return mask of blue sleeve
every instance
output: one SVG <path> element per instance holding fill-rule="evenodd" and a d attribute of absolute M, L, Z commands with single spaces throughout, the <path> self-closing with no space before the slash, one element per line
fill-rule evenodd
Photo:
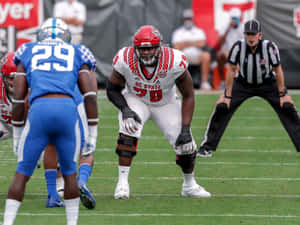
<path fill-rule="evenodd" d="M 14 57 L 14 64 L 17 65 L 20 63 L 18 62 L 22 62 L 23 65 L 24 63 L 21 59 L 24 54 L 25 56 L 25 52 L 27 48 L 27 43 L 26 43 L 22 45 L 17 49 L 17 50 Z"/>
<path fill-rule="evenodd" d="M 90 70 L 94 71 L 96 68 L 96 61 L 93 54 L 92 53 L 88 48 L 83 45 L 78 45 L 78 49 L 81 55 L 81 63 L 82 61 L 81 65 L 86 64 L 88 65 Z"/>

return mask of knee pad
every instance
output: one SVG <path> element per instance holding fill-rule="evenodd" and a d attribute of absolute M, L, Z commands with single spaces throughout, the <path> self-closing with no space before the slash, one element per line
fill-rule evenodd
<path fill-rule="evenodd" d="M 229 110 L 226 103 L 221 103 L 217 104 L 216 108 L 216 112 L 225 113 L 229 112 Z"/>
<path fill-rule="evenodd" d="M 132 158 L 133 157 L 136 155 L 138 140 L 137 138 L 128 136 L 120 133 L 118 138 L 116 152 L 119 156 Z"/>
<path fill-rule="evenodd" d="M 197 154 L 195 151 L 194 153 L 185 155 L 176 155 L 176 164 L 180 166 L 181 168 L 185 169 L 189 169 L 194 167 L 196 160 L 196 154 Z"/>

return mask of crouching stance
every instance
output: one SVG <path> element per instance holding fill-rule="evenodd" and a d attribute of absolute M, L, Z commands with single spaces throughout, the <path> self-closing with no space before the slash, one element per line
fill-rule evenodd
<path fill-rule="evenodd" d="M 15 175 L 9 188 L 5 206 L 3 225 L 12 225 L 24 196 L 26 184 L 32 175 L 42 152 L 49 143 L 53 144 L 56 149 L 65 183 L 64 196 L 66 215 L 68 225 L 76 225 L 79 213 L 79 191 L 76 178 L 76 166 L 79 152 L 83 145 L 81 140 L 77 106 L 74 101 L 74 90 L 77 85 L 84 98 L 88 120 L 94 121 L 98 118 L 96 94 L 88 94 L 94 91 L 88 70 L 95 69 L 95 62 L 89 50 L 81 45 L 73 45 L 69 43 L 71 37 L 67 26 L 62 20 L 55 18 L 50 18 L 45 21 L 40 30 L 41 41 L 26 43 L 19 47 L 14 57 L 14 62 L 17 66 L 17 71 L 14 80 L 14 86 L 12 118 L 14 146 L 18 156 L 18 163 Z M 25 123 L 25 100 L 30 87 L 29 101 L 30 109 Z"/>
<path fill-rule="evenodd" d="M 192 79 L 187 69 L 188 64 L 183 53 L 177 50 L 161 46 L 161 36 L 158 30 L 152 26 L 143 26 L 135 33 L 133 47 L 125 47 L 118 52 L 113 61 L 113 71 L 109 78 L 107 89 L 107 94 L 109 99 L 114 105 L 120 109 L 119 116 L 119 133 L 116 150 L 119 157 L 119 176 L 114 196 L 115 199 L 128 199 L 130 195 L 128 179 L 129 172 L 132 161 L 137 152 L 137 145 L 143 129 L 143 127 L 147 120 L 153 120 L 162 131 L 169 142 L 174 147 L 176 154 L 176 163 L 182 168 L 184 183 L 183 181 L 182 196 L 203 197 L 210 197 L 211 195 L 204 188 L 197 184 L 194 178 L 194 169 L 196 154 L 196 145 L 191 134 L 190 125 L 192 119 L 194 108 L 194 96 Z M 182 104 L 176 93 L 176 85 L 182 96 Z M 125 88 L 124 93 L 120 92 Z"/>
<path fill-rule="evenodd" d="M 197 154 L 201 157 L 212 157 L 211 151 L 216 151 L 217 147 L 230 120 L 236 111 L 244 101 L 252 97 L 257 96 L 266 100 L 271 106 L 277 114 L 281 122 L 288 133 L 297 151 L 300 152 L 300 118 L 292 99 L 288 93 L 284 83 L 284 74 L 282 69 L 278 47 L 275 43 L 268 40 L 262 39 L 261 24 L 256 20 L 248 20 L 244 26 L 244 39 L 239 40 L 233 45 L 229 54 L 228 61 L 229 67 L 226 78 L 226 88 L 224 93 L 220 97 L 210 119 L 201 145 Z"/>

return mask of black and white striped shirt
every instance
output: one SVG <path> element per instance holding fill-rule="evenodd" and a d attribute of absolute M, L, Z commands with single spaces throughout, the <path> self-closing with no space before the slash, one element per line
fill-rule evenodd
<path fill-rule="evenodd" d="M 248 45 L 244 39 L 236 42 L 232 47 L 229 54 L 228 58 L 228 62 L 234 65 L 239 65 L 239 72 L 238 76 L 243 80 L 249 84 L 256 85 L 260 85 L 266 80 L 272 79 L 276 76 L 272 68 L 280 65 L 280 57 L 278 48 L 275 43 L 268 40 L 259 40 L 259 42 L 255 53 L 253 53 Z"/>

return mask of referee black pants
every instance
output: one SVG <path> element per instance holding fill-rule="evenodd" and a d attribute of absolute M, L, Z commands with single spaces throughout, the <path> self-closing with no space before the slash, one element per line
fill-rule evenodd
<path fill-rule="evenodd" d="M 298 152 L 300 152 L 300 118 L 298 113 L 294 105 L 286 103 L 280 108 L 280 100 L 277 86 L 276 81 L 269 81 L 259 86 L 252 86 L 243 82 L 236 78 L 233 85 L 232 92 L 232 97 L 230 106 L 229 110 L 223 103 L 217 105 L 215 109 L 210 118 L 209 123 L 207 129 L 205 133 L 204 139 L 201 144 L 201 148 L 205 148 L 207 150 L 213 150 L 215 151 L 224 132 L 228 124 L 234 113 L 243 102 L 250 97 L 257 96 L 262 98 L 269 102 L 277 114 L 281 122 L 285 128 L 288 133 Z"/>

